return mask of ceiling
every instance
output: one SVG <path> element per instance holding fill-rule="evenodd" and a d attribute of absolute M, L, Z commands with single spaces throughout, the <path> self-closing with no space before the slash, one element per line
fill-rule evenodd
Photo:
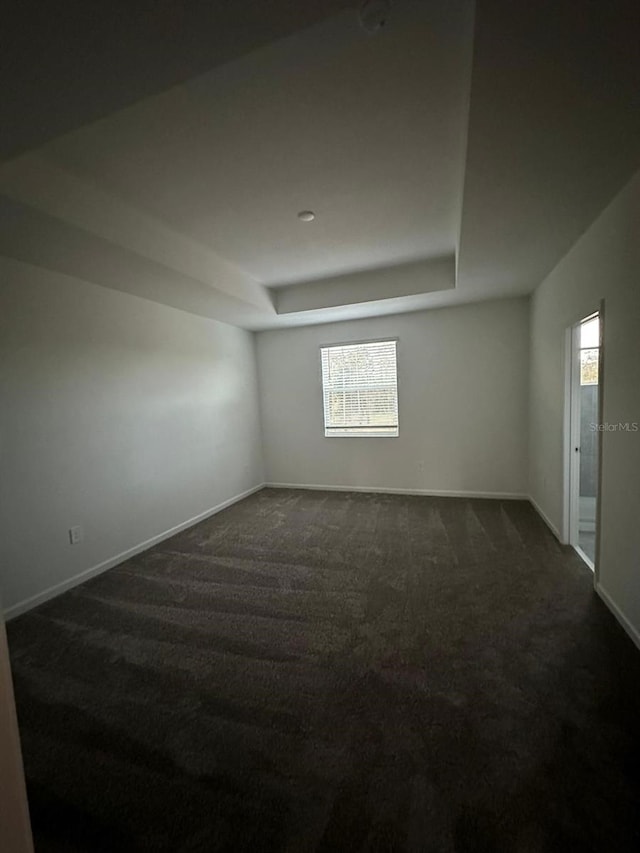
<path fill-rule="evenodd" d="M 597 4 L 583 0 L 534 0 L 521 4 L 502 0 L 402 0 L 393 1 L 387 25 L 373 37 L 362 30 L 352 3 L 197 3 L 166 0 L 157 7 L 136 0 L 123 20 L 91 19 L 92 42 L 80 7 L 64 13 L 75 25 L 49 41 L 44 63 L 36 72 L 16 50 L 11 69 L 16 81 L 0 174 L 0 254 L 254 330 L 394 313 L 528 293 L 540 282 L 640 165 L 640 4 L 626 0 Z M 113 52 L 88 50 L 101 33 Z M 54 114 L 50 80 L 58 81 L 59 116 Z M 296 214 L 312 208 L 316 220 L 303 224 Z M 83 37 L 84 50 L 72 51 L 73 39 Z"/>
<path fill-rule="evenodd" d="M 0 89 L 0 160 L 17 155 L 44 142 L 243 55 L 263 45 L 308 27 L 350 5 L 348 0 L 164 0 L 7 0 L 2 5 L 2 27 L 0 31 L 0 75 L 5 84 Z"/>

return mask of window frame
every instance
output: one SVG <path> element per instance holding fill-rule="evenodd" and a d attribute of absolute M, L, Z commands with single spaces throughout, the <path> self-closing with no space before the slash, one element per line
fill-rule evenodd
<path fill-rule="evenodd" d="M 320 391 L 320 403 L 322 415 L 323 438 L 361 438 L 372 439 L 379 438 L 383 439 L 398 438 L 400 434 L 400 388 L 398 364 L 399 360 L 399 336 L 386 336 L 385 337 L 359 340 L 352 340 L 324 343 L 318 345 L 318 380 Z M 396 395 L 397 425 L 394 432 L 381 433 L 374 430 L 366 432 L 366 427 L 362 427 L 362 432 L 341 432 L 327 431 L 326 417 L 324 401 L 324 379 L 322 365 L 322 350 L 327 349 L 352 346 L 358 346 L 378 343 L 395 343 L 396 365 Z"/>

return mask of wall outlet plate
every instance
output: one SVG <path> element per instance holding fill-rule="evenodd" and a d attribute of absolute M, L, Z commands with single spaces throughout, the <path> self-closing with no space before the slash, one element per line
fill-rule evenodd
<path fill-rule="evenodd" d="M 83 541 L 83 530 L 80 525 L 76 525 L 69 529 L 69 538 L 70 544 L 78 544 Z"/>

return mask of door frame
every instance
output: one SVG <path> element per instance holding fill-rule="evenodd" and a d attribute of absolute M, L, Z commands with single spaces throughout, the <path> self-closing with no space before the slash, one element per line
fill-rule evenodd
<path fill-rule="evenodd" d="M 582 323 L 597 314 L 600 321 L 599 330 L 598 397 L 598 423 L 603 424 L 605 373 L 604 369 L 605 341 L 604 333 L 605 323 L 605 303 L 602 299 L 595 310 L 583 314 L 565 330 L 565 382 L 563 476 L 563 501 L 562 542 L 575 548 L 590 566 L 590 561 L 577 546 L 577 522 L 579 503 L 579 455 L 574 448 L 579 445 L 579 395 L 574 392 L 579 382 L 579 367 L 577 355 L 579 350 L 579 331 Z M 603 462 L 602 431 L 597 432 L 597 452 L 598 466 L 595 523 L 595 559 L 592 567 L 594 574 L 594 584 L 598 583 L 600 566 Z"/>

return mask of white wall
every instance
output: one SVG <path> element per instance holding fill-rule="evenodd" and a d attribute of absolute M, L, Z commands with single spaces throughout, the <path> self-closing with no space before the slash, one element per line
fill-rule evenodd
<path fill-rule="evenodd" d="M 442 491 L 522 494 L 527 492 L 528 341 L 528 299 L 519 298 L 397 316 L 259 333 L 257 339 L 265 461 L 268 482 L 279 483 Z M 328 438 L 324 437 L 319 356 L 319 345 L 378 338 L 398 336 L 399 425 L 401 434 L 396 438 Z"/>
<path fill-rule="evenodd" d="M 251 333 L 132 296 L 13 261 L 0 258 L 0 581 L 4 605 L 9 609 L 263 482 L 254 341 Z M 68 527 L 82 524 L 86 541 L 72 547 L 68 540 Z"/>
<path fill-rule="evenodd" d="M 531 323 L 530 430 L 530 493 L 554 526 L 561 530 L 563 507 L 564 330 L 598 308 L 600 299 L 605 298 L 604 353 L 604 420 L 610 424 L 640 421 L 640 176 L 639 172 L 622 192 L 618 195 L 535 292 L 532 298 Z M 631 629 L 640 630 L 640 432 L 603 432 L 603 463 L 600 583 L 601 589 Z"/>

